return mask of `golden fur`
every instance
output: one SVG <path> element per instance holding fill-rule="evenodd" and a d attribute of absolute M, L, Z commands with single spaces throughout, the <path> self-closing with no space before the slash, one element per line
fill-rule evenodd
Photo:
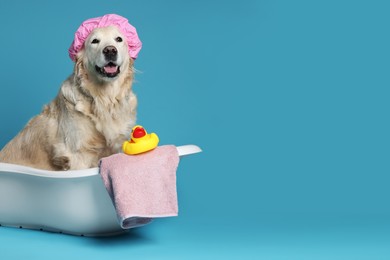
<path fill-rule="evenodd" d="M 30 120 L 23 130 L 0 151 L 0 161 L 3 162 L 24 165 L 47 170 L 66 170 L 83 169 L 97 166 L 99 159 L 120 151 L 122 142 L 128 138 L 132 128 L 135 124 L 137 100 L 132 90 L 133 72 L 133 60 L 129 57 L 125 37 L 114 27 L 96 28 L 87 39 L 84 48 L 78 53 L 73 73 L 68 79 L 64 81 L 56 98 L 46 106 L 40 114 Z M 95 71 L 95 64 L 102 64 L 102 48 L 109 45 L 118 48 L 118 63 L 120 63 L 120 74 L 113 78 L 104 78 Z M 99 44 L 91 44 L 92 39 L 96 38 L 100 40 Z M 119 36 L 123 37 L 123 42 L 114 41 Z"/>

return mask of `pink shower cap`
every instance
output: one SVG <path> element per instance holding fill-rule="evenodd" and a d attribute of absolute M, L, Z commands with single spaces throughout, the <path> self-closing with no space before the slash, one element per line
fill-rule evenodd
<path fill-rule="evenodd" d="M 76 32 L 74 39 L 69 49 L 69 55 L 72 60 L 75 61 L 77 53 L 83 48 L 85 41 L 91 32 L 96 28 L 111 26 L 116 26 L 126 38 L 127 41 L 129 54 L 131 58 L 136 59 L 140 50 L 142 46 L 142 43 L 138 37 L 135 27 L 130 24 L 127 19 L 121 16 L 114 14 L 108 14 L 101 17 L 93 18 L 87 20 L 82 23 Z"/>

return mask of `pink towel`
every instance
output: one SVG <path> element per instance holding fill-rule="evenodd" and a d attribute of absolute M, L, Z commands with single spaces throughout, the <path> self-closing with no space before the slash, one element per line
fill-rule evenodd
<path fill-rule="evenodd" d="M 100 173 L 107 190 L 114 204 L 121 227 L 126 229 L 147 224 L 154 218 L 161 217 L 177 216 L 178 212 L 178 206 L 176 188 L 176 172 L 179 161 L 179 157 L 176 147 L 172 145 L 158 147 L 152 151 L 137 155 L 115 154 L 100 160 Z"/>

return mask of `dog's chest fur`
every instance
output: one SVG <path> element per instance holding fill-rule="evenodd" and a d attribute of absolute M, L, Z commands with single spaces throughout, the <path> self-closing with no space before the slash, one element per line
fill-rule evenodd
<path fill-rule="evenodd" d="M 68 143 L 73 151 L 94 152 L 99 153 L 99 157 L 117 152 L 119 152 L 122 142 L 129 137 L 131 129 L 135 124 L 137 99 L 131 90 L 130 82 L 128 88 L 119 88 L 115 85 L 106 87 L 97 91 L 91 92 L 86 89 L 81 89 L 69 91 L 65 83 L 61 91 L 64 98 L 67 103 L 66 108 L 69 112 L 68 124 L 62 128 L 72 135 L 67 139 L 71 142 Z M 69 128 L 75 130 L 70 133 Z"/>

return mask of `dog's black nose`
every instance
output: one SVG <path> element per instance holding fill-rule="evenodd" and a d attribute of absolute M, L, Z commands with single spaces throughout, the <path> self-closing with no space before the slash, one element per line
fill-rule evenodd
<path fill-rule="evenodd" d="M 103 53 L 106 59 L 106 60 L 115 61 L 117 58 L 117 49 L 113 46 L 107 46 L 103 49 Z"/>

